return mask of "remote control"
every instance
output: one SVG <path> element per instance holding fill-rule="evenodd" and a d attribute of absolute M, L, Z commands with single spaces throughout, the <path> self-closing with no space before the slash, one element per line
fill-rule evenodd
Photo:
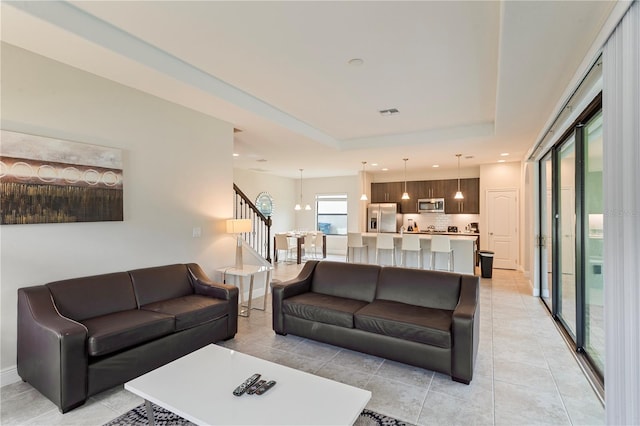
<path fill-rule="evenodd" d="M 251 395 L 255 393 L 260 387 L 266 383 L 266 381 L 264 380 L 260 380 L 251 386 L 246 392 L 249 395 Z"/>
<path fill-rule="evenodd" d="M 255 383 L 262 376 L 258 373 L 254 374 L 234 390 L 233 393 L 236 396 L 240 396 L 245 393 L 245 391 Z"/>
<path fill-rule="evenodd" d="M 274 386 L 275 386 L 276 382 L 272 380 L 264 384 L 255 392 L 257 396 L 258 395 L 262 395 Z"/>

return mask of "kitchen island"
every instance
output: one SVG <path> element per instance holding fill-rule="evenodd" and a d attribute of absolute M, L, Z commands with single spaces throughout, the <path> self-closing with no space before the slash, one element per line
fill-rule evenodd
<path fill-rule="evenodd" d="M 478 236 L 473 234 L 457 233 L 459 234 L 447 233 L 451 240 L 451 247 L 454 253 L 454 272 L 469 274 L 475 274 L 475 262 Z M 430 250 L 432 233 L 418 233 L 422 250 L 423 262 L 423 267 L 429 270 L 431 263 L 431 252 Z M 363 242 L 368 246 L 368 256 L 370 263 L 375 263 L 376 249 L 375 251 L 377 233 L 363 233 Z M 395 261 L 396 265 L 400 265 L 402 235 L 397 233 L 393 233 L 396 251 L 396 257 Z M 440 269 L 445 270 L 447 266 L 447 255 L 437 255 L 435 269 Z M 418 261 L 414 253 L 407 254 L 407 266 L 412 267 L 417 267 Z M 386 251 L 380 254 L 381 263 L 387 265 L 391 265 L 390 252 Z"/>

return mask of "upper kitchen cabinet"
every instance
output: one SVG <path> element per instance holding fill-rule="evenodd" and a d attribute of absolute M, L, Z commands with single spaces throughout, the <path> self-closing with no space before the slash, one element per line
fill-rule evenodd
<path fill-rule="evenodd" d="M 404 191 L 404 183 L 402 183 L 402 189 L 400 195 L 400 213 L 407 214 L 418 213 L 417 202 L 419 195 L 419 187 L 422 182 L 416 181 L 408 181 L 406 186 L 407 192 L 410 197 L 410 200 L 402 200 L 401 196 Z"/>
<path fill-rule="evenodd" d="M 417 184 L 417 198 L 423 199 L 426 198 L 445 198 L 445 180 L 430 180 L 428 181 L 421 181 L 413 182 Z"/>
<path fill-rule="evenodd" d="M 404 182 L 386 182 L 382 183 L 371 183 L 371 203 L 381 203 L 392 202 L 397 203 L 401 201 L 401 197 L 404 189 Z"/>
<path fill-rule="evenodd" d="M 446 190 L 445 199 L 445 214 L 479 214 L 479 178 L 468 178 L 466 179 L 460 179 L 460 189 L 464 197 L 462 200 L 456 200 L 454 197 L 457 190 L 458 183 L 457 179 L 452 179 L 445 181 Z"/>

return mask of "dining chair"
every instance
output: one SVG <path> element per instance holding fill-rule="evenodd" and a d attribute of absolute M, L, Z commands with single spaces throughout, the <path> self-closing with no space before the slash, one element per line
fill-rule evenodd
<path fill-rule="evenodd" d="M 423 269 L 423 261 L 422 250 L 419 237 L 417 234 L 409 234 L 405 233 L 402 237 L 401 252 L 401 265 L 407 268 L 406 259 L 408 252 L 412 252 L 417 254 L 417 260 L 418 268 Z"/>
<path fill-rule="evenodd" d="M 312 255 L 314 259 L 317 258 L 316 248 L 317 242 L 317 234 L 309 232 L 305 234 L 304 239 L 304 251 L 307 258 Z"/>
<path fill-rule="evenodd" d="M 360 252 L 360 259 L 362 262 L 362 251 L 366 254 L 368 264 L 368 246 L 364 244 L 362 234 L 360 233 L 354 233 L 348 232 L 347 237 L 347 246 L 346 261 L 349 262 L 350 260 L 350 252 L 353 252 L 353 256 L 355 256 L 355 251 L 357 248 Z"/>
<path fill-rule="evenodd" d="M 315 234 L 315 245 L 314 247 L 316 258 L 318 257 L 318 250 L 320 254 L 320 258 L 322 255 L 324 247 L 324 233 L 319 231 Z"/>
<path fill-rule="evenodd" d="M 285 253 L 284 261 L 286 262 L 292 258 L 292 253 L 297 250 L 296 245 L 290 244 L 289 237 L 285 234 L 275 234 L 275 248 L 279 254 L 279 252 L 284 251 Z"/>
<path fill-rule="evenodd" d="M 450 244 L 450 237 L 443 235 L 431 235 L 431 269 L 435 271 L 436 261 L 436 255 L 439 253 L 446 253 L 448 256 L 447 267 L 447 271 L 454 271 L 454 254 Z"/>
<path fill-rule="evenodd" d="M 394 238 L 392 234 L 379 233 L 376 238 L 376 263 L 381 265 L 380 260 L 380 250 L 391 250 L 391 265 L 395 267 L 395 249 Z"/>

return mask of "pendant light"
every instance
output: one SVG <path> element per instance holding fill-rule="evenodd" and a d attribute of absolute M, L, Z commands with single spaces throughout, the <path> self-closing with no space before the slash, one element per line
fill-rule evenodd
<path fill-rule="evenodd" d="M 294 210 L 298 211 L 302 209 L 301 207 L 302 201 L 302 175 L 303 169 L 299 169 L 300 173 L 300 201 L 299 203 L 295 205 Z M 309 204 L 306 204 L 304 208 L 304 210 L 311 210 L 311 208 Z"/>
<path fill-rule="evenodd" d="M 360 198 L 361 201 L 367 201 L 368 199 L 365 189 L 365 166 L 367 162 L 365 161 L 362 162 L 363 167 L 362 176 L 362 184 L 363 188 L 361 197 Z"/>
<path fill-rule="evenodd" d="M 407 187 L 406 168 L 406 162 L 408 161 L 408 157 L 403 159 L 404 163 L 404 192 L 402 195 L 401 199 L 404 200 L 408 200 L 410 199 L 409 195 L 407 191 Z"/>
<path fill-rule="evenodd" d="M 458 189 L 456 193 L 455 194 L 454 199 L 464 199 L 464 197 L 460 189 L 460 158 L 462 154 L 456 154 L 456 156 L 458 159 Z"/>

